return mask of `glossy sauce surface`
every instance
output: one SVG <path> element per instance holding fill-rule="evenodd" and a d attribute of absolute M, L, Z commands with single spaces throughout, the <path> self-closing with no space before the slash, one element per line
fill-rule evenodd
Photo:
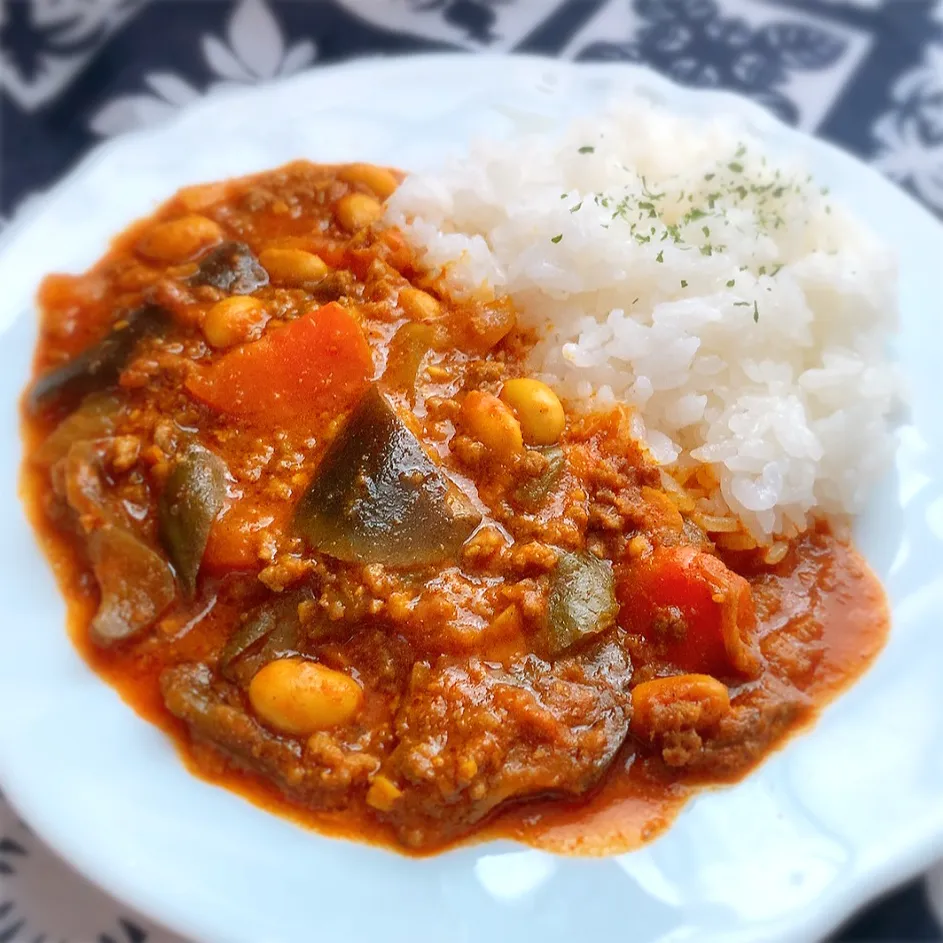
<path fill-rule="evenodd" d="M 505 835 L 558 851 L 593 854 L 626 850 L 658 833 L 697 788 L 740 778 L 864 670 L 883 644 L 889 622 L 881 587 L 854 550 L 823 526 L 796 541 L 778 564 L 764 564 L 761 552 L 723 552 L 666 490 L 618 412 L 587 417 L 567 403 L 561 472 L 532 499 L 517 492 L 521 480 L 540 483 L 551 459 L 535 446 L 495 459 L 492 441 L 467 419 L 475 394 L 497 398 L 507 380 L 525 375 L 530 337 L 516 330 L 511 308 L 491 298 L 452 303 L 392 229 L 384 229 L 351 194 L 379 202 L 390 176 L 299 163 L 259 177 L 188 190 L 117 240 L 112 253 L 88 275 L 51 277 L 39 297 L 45 315 L 36 368 L 40 378 L 78 356 L 149 304 L 165 312 L 159 332 L 144 334 L 106 389 L 121 402 L 109 429 L 48 461 L 49 434 L 88 400 L 87 388 L 26 405 L 25 498 L 69 604 L 71 633 L 87 661 L 140 713 L 172 735 L 194 771 L 319 830 L 426 853 L 469 836 Z M 441 553 L 380 534 L 395 565 L 333 557 L 368 552 L 351 544 L 312 547 L 300 533 L 298 511 L 371 389 L 380 391 L 372 422 L 395 424 L 408 452 L 412 435 L 469 506 L 442 524 Z M 117 528 L 160 559 L 169 553 L 162 501 L 172 476 L 197 446 L 224 462 L 227 476 L 191 591 L 176 560 L 174 600 L 121 644 L 101 644 L 100 589 L 89 556 L 104 530 Z M 228 663 L 227 646 L 238 630 L 288 600 L 302 622 L 285 651 L 355 678 L 364 701 L 351 721 L 299 738 L 260 724 L 247 697 L 262 656 L 252 644 Z M 552 609 L 564 560 L 610 563 L 620 612 L 564 646 Z M 696 673 L 725 690 L 731 707 L 708 724 L 663 712 L 658 732 L 644 727 L 634 692 L 641 684 Z M 199 282 L 211 252 L 236 241 L 248 247 L 242 276 L 267 263 L 265 284 L 234 290 L 232 265 L 216 285 Z M 250 296 L 234 342 L 213 325 L 217 304 Z M 313 269 L 298 277 L 299 249 Z M 464 532 L 461 515 L 482 521 Z M 394 784 L 386 799 L 373 787 Z"/>

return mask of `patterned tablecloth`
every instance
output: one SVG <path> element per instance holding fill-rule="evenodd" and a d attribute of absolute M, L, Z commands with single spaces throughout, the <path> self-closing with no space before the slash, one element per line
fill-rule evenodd
<path fill-rule="evenodd" d="M 788 121 L 837 142 L 867 160 L 943 217 L 943 0 L 488 0 L 0 0 L 0 227 L 64 173 L 98 140 L 162 120 L 220 85 L 254 83 L 359 55 L 445 50 L 525 51 L 578 60 L 643 62 L 687 85 L 727 87 L 755 99 Z M 43 847 L 0 798 L 0 943 L 171 943 L 171 938 L 85 883 Z M 938 914 L 943 913 L 943 875 L 932 874 L 857 916 L 836 938 L 843 941 L 943 941 Z"/>

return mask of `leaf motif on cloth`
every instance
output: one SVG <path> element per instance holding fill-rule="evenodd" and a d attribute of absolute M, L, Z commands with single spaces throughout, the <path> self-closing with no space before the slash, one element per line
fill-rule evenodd
<path fill-rule="evenodd" d="M 0 943 L 34 943 L 43 939 L 47 943 L 185 943 L 127 914 L 122 906 L 92 886 L 42 844 L 16 815 L 0 794 Z"/>
<path fill-rule="evenodd" d="M 164 99 L 158 95 L 138 94 L 119 97 L 109 102 L 92 117 L 89 123 L 90 129 L 99 135 L 108 136 L 137 128 L 159 123 L 170 118 L 178 109 L 178 104 Z M 193 99 L 199 98 L 199 92 L 193 89 Z"/>
<path fill-rule="evenodd" d="M 0 89 L 11 97 L 21 109 L 31 111 L 55 99 L 69 84 L 96 52 L 104 40 L 146 0 L 13 0 L 7 3 L 0 3 Z"/>
<path fill-rule="evenodd" d="M 622 42 L 603 37 L 576 50 L 577 61 L 642 61 L 681 84 L 705 88 L 727 88 L 748 96 L 793 124 L 801 118 L 800 109 L 791 98 L 796 77 L 809 72 L 825 73 L 841 65 L 849 53 L 848 31 L 816 18 L 800 19 L 798 13 L 778 10 L 746 0 L 738 4 L 720 4 L 714 0 L 636 0 L 631 4 L 635 24 L 633 33 Z"/>
<path fill-rule="evenodd" d="M 778 58 L 785 67 L 800 69 L 821 69 L 832 65 L 842 54 L 845 48 L 845 43 L 831 33 L 808 24 L 796 23 L 776 23 L 761 29 L 756 36 L 757 46 L 767 49 L 771 57 Z"/>
<path fill-rule="evenodd" d="M 286 49 L 279 26 L 266 3 L 261 0 L 242 0 L 229 23 L 228 36 L 231 48 L 252 75 L 258 78 L 269 78 L 279 73 Z"/>
<path fill-rule="evenodd" d="M 106 103 L 89 120 L 89 129 L 102 136 L 110 136 L 124 131 L 155 124 L 169 118 L 181 107 L 205 94 L 233 84 L 243 85 L 296 73 L 315 62 L 317 51 L 313 41 L 303 40 L 288 46 L 277 19 L 266 0 L 237 0 L 227 23 L 225 38 L 209 34 L 201 37 L 200 46 L 206 66 L 218 80 L 201 89 L 192 85 L 182 76 L 165 71 L 146 74 L 143 81 L 148 90 L 118 97 Z"/>
<path fill-rule="evenodd" d="M 931 19 L 935 25 L 935 39 L 926 46 L 920 64 L 900 75 L 891 90 L 892 107 L 877 119 L 872 128 L 872 137 L 876 144 L 873 160 L 876 167 L 898 182 L 908 187 L 920 198 L 943 215 L 943 0 L 935 6 Z"/>

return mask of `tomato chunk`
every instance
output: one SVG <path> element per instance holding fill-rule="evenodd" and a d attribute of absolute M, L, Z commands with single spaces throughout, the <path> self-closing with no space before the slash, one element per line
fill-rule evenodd
<path fill-rule="evenodd" d="M 758 673 L 759 663 L 754 636 L 756 621 L 751 589 L 747 581 L 727 568 L 718 558 L 690 547 L 657 548 L 645 558 L 621 564 L 617 579 L 617 595 L 620 605 L 620 622 L 626 630 L 639 634 L 658 647 L 660 654 L 682 671 L 723 677 L 732 673 L 754 676 Z"/>
<path fill-rule="evenodd" d="M 234 349 L 203 370 L 190 375 L 184 385 L 195 399 L 212 409 L 266 427 L 316 428 L 323 419 L 341 414 L 355 403 L 366 389 L 373 372 L 373 362 L 369 346 L 357 321 L 346 309 L 335 302 L 312 310 L 282 328 L 271 331 L 256 342 Z"/>

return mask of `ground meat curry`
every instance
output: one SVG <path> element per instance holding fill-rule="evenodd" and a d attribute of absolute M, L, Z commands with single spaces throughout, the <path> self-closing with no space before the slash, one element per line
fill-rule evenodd
<path fill-rule="evenodd" d="M 527 353 L 535 338 L 517 328 L 511 304 L 491 296 L 452 299 L 381 214 L 399 176 L 371 165 L 319 166 L 299 162 L 255 177 L 183 190 L 151 218 L 132 227 L 87 275 L 49 277 L 40 289 L 41 329 L 33 383 L 24 396 L 25 497 L 70 604 L 75 638 L 89 662 L 138 710 L 173 734 L 195 771 L 325 830 L 426 853 L 473 834 L 511 836 L 558 850 L 600 852 L 627 849 L 655 833 L 696 786 L 738 778 L 866 666 L 883 641 L 888 621 L 879 585 L 851 548 L 822 524 L 787 544 L 757 549 L 747 536 L 697 514 L 689 489 L 711 485 L 703 469 L 687 483 L 667 478 L 635 440 L 629 410 L 581 411 L 527 373 Z"/>

